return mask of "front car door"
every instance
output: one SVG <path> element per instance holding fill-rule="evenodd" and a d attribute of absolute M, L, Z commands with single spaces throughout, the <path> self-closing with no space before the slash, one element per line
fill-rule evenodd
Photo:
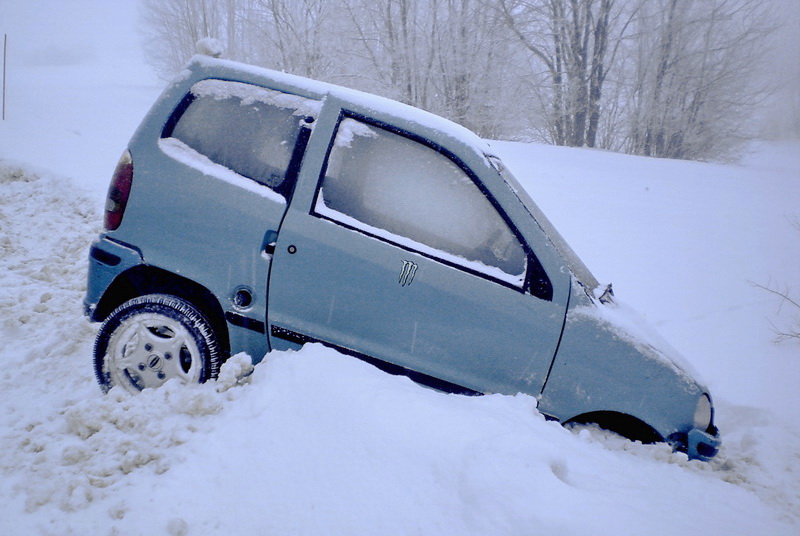
<path fill-rule="evenodd" d="M 521 238 L 520 233 L 471 170 L 446 149 L 400 129 L 351 114 L 341 114 L 313 198 L 305 203 L 298 199 L 289 207 L 281 230 L 270 277 L 269 321 L 272 347 L 286 346 L 285 341 L 319 341 L 357 354 L 369 356 L 476 392 L 540 392 L 558 344 L 566 304 L 552 301 L 552 288 L 533 252 Z"/>

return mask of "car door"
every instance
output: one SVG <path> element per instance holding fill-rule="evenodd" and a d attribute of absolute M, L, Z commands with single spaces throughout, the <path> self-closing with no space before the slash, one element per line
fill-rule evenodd
<path fill-rule="evenodd" d="M 528 291 L 533 271 L 539 283 L 545 277 L 534 255 L 473 174 L 445 149 L 405 132 L 361 118 L 344 116 L 338 125 L 311 207 L 290 206 L 282 225 L 270 277 L 269 323 L 272 347 L 286 346 L 286 342 L 319 341 L 479 392 L 517 392 L 521 384 L 537 394 L 544 381 L 558 343 L 565 312 L 564 304 L 553 303 L 544 291 L 538 298 Z"/>

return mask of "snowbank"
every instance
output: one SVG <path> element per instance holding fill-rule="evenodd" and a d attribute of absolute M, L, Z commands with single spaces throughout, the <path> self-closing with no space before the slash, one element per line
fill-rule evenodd
<path fill-rule="evenodd" d="M 591 430 L 569 431 L 537 414 L 535 400 L 526 396 L 463 397 L 435 392 L 319 346 L 307 345 L 302 351 L 270 354 L 243 382 L 242 355 L 223 368 L 223 381 L 190 388 L 173 383 L 133 398 L 115 390 L 103 397 L 92 376 L 91 348 L 94 329 L 81 316 L 86 252 L 101 219 L 96 206 L 69 179 L 25 165 L 0 162 L 0 337 L 1 341 L 0 406 L 0 534 L 265 534 L 594 534 L 647 533 L 795 534 L 800 524 L 800 466 L 800 427 L 793 408 L 742 405 L 735 392 L 716 393 L 725 445 L 713 463 L 691 462 L 662 445 L 644 446 Z"/>

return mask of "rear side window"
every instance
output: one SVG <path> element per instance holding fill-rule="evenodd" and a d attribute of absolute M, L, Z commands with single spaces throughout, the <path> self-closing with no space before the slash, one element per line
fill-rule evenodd
<path fill-rule="evenodd" d="M 195 152 L 202 158 L 197 160 L 198 164 L 208 160 L 217 165 L 258 182 L 284 194 L 288 187 L 285 183 L 293 165 L 299 165 L 300 155 L 296 153 L 297 141 L 310 127 L 322 104 L 318 101 L 242 83 L 217 80 L 205 80 L 194 85 L 165 130 L 163 137 L 170 139 L 172 149 Z"/>
<path fill-rule="evenodd" d="M 381 127 L 346 117 L 341 123 L 331 151 L 315 207 L 316 213 L 377 236 L 521 288 L 526 274 L 527 255 L 519 240 L 496 208 L 468 174 L 450 158 L 429 146 Z"/>

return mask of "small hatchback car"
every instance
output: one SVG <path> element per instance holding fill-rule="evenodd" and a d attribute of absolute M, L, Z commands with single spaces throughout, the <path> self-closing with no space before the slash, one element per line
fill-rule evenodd
<path fill-rule="evenodd" d="M 227 356 L 245 351 L 257 362 L 272 349 L 294 349 L 312 340 L 439 389 L 462 393 L 526 393 L 538 398 L 540 412 L 563 423 L 592 423 L 643 442 L 666 441 L 692 458 L 707 459 L 716 454 L 719 442 L 710 395 L 668 352 L 616 319 L 621 309 L 596 281 L 485 142 L 472 133 L 444 119 L 394 101 L 282 73 L 198 55 L 160 97 L 133 136 L 114 173 L 105 209 L 105 230 L 91 248 L 85 312 L 92 321 L 103 322 L 95 344 L 95 375 L 104 390 L 116 385 L 133 392 L 158 386 L 172 378 L 199 383 L 215 377 Z"/>

